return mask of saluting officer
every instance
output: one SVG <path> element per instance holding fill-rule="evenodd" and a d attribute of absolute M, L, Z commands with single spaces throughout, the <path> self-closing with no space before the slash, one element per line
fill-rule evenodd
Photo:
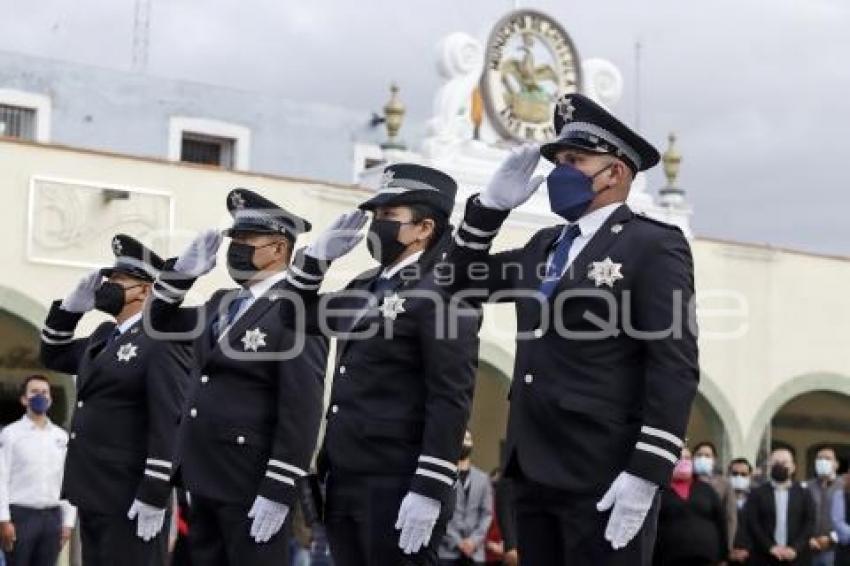
<path fill-rule="evenodd" d="M 678 228 L 634 214 L 625 203 L 634 175 L 655 165 L 660 158 L 654 147 L 589 98 L 576 94 L 562 97 L 555 108 L 556 141 L 539 148 L 532 145 L 517 149 L 505 160 L 481 195 L 470 198 L 448 259 L 458 277 L 455 285 L 515 303 L 518 323 L 517 349 L 511 393 L 506 475 L 516 477 L 519 554 L 524 563 L 541 566 L 558 564 L 629 565 L 650 564 L 658 509 L 657 490 L 666 484 L 678 459 L 698 378 L 696 331 L 692 308 L 693 272 L 689 243 Z M 532 176 L 541 154 L 555 165 L 547 180 L 551 209 L 569 223 L 539 230 L 523 248 L 490 255 L 490 245 L 510 211 L 527 200 L 544 179 Z M 470 277 L 469 266 L 484 263 L 490 268 L 486 276 Z"/>
<path fill-rule="evenodd" d="M 227 269 L 239 288 L 219 290 L 201 307 L 180 307 L 185 295 L 197 277 L 212 271 L 223 234 L 216 229 L 201 233 L 175 262 L 166 266 L 154 287 L 150 322 L 163 339 L 192 342 L 196 359 L 192 390 L 183 417 L 178 454 L 179 473 L 192 498 L 189 539 L 193 563 L 242 566 L 278 564 L 289 543 L 280 531 L 296 496 L 296 481 L 306 475 L 316 443 L 322 410 L 324 376 L 327 364 L 327 342 L 322 336 L 307 336 L 297 323 L 304 320 L 304 304 L 291 290 L 286 271 L 297 236 L 309 230 L 311 224 L 252 191 L 239 188 L 228 193 L 227 204 L 234 225 L 223 233 L 231 240 L 227 252 Z"/>
<path fill-rule="evenodd" d="M 188 348 L 155 341 L 142 328 L 143 305 L 150 294 L 152 284 L 163 264 L 162 259 L 131 236 L 119 234 L 111 240 L 116 264 L 87 275 L 64 300 L 53 303 L 41 334 L 41 360 L 47 368 L 76 376 L 77 404 L 71 423 L 62 492 L 79 510 L 83 561 L 86 566 L 117 565 L 149 565 L 161 552 L 160 533 L 170 499 L 174 442 L 191 360 Z M 115 321 L 103 322 L 87 338 L 74 338 L 75 329 L 83 314 L 95 308 L 109 314 Z"/>
<path fill-rule="evenodd" d="M 456 192 L 456 181 L 438 170 L 411 164 L 394 164 L 385 169 L 380 190 L 356 211 L 342 216 L 307 249 L 296 272 L 317 289 L 323 266 L 355 247 L 362 236 L 357 233 L 367 220 L 364 210 L 374 213 L 368 233 L 368 249 L 380 265 L 356 277 L 343 291 L 322 296 L 319 309 L 327 315 L 322 319 L 338 337 L 336 365 L 319 471 L 326 480 L 325 521 L 332 553 L 337 566 L 394 566 L 402 564 L 437 564 L 437 549 L 454 508 L 454 487 L 465 428 L 469 417 L 478 352 L 478 311 L 456 302 L 435 284 L 432 268 L 440 260 L 451 237 L 450 216 Z"/>

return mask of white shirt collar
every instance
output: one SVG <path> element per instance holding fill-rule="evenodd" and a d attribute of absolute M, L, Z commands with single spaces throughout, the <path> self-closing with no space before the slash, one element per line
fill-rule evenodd
<path fill-rule="evenodd" d="M 52 428 L 53 424 L 51 420 L 45 414 L 45 426 L 42 428 L 37 425 L 34 420 L 33 421 L 26 412 L 20 419 L 25 426 L 32 430 L 48 430 Z"/>
<path fill-rule="evenodd" d="M 249 289 L 255 300 L 262 296 L 273 286 L 282 280 L 285 275 L 285 269 L 268 277 L 261 281 L 255 283 L 249 287 Z"/>
<path fill-rule="evenodd" d="M 384 269 L 381 275 L 381 278 L 387 279 L 391 278 L 401 270 L 409 265 L 411 265 L 420 259 L 424 251 L 418 251 L 390 267 Z"/>
<path fill-rule="evenodd" d="M 581 231 L 581 235 L 585 237 L 589 237 L 596 233 L 608 219 L 614 211 L 624 204 L 623 202 L 617 202 L 606 205 L 595 210 L 578 219 L 577 222 Z"/>
<path fill-rule="evenodd" d="M 117 328 L 121 334 L 125 333 L 126 331 L 142 318 L 142 310 L 134 315 L 124 321 L 124 322 L 117 326 Z"/>

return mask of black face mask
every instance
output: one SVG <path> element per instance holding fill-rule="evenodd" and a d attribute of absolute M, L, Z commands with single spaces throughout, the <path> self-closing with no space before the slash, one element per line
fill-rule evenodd
<path fill-rule="evenodd" d="M 789 479 L 790 473 L 787 467 L 781 464 L 774 464 L 771 469 L 770 473 L 771 479 L 778 483 L 784 483 Z"/>
<path fill-rule="evenodd" d="M 118 315 L 124 308 L 126 301 L 126 291 L 133 288 L 142 285 L 140 284 L 131 286 L 126 288 L 117 283 L 106 281 L 95 292 L 95 308 L 114 317 Z"/>
<path fill-rule="evenodd" d="M 228 248 L 227 255 L 227 265 L 230 276 L 239 286 L 244 286 L 259 270 L 253 262 L 253 257 L 256 247 L 247 244 L 231 241 Z"/>
<path fill-rule="evenodd" d="M 460 455 L 460 459 L 463 460 L 467 459 L 470 457 L 473 450 L 473 446 L 471 445 L 463 445 L 461 449 Z"/>
<path fill-rule="evenodd" d="M 373 219 L 370 225 L 369 232 L 367 236 L 367 247 L 372 257 L 385 267 L 392 264 L 404 251 L 407 246 L 397 240 L 402 224 L 411 224 L 398 221 L 381 219 Z"/>

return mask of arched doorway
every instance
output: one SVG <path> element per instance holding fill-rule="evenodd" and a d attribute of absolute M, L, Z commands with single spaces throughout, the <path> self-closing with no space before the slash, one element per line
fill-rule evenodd
<path fill-rule="evenodd" d="M 507 396 L 510 385 L 510 379 L 493 366 L 482 362 L 478 370 L 472 411 L 469 424 L 469 428 L 473 435 L 475 445 L 472 460 L 475 465 L 488 473 L 500 465 L 503 445 L 507 426 L 508 405 Z"/>
<path fill-rule="evenodd" d="M 723 466 L 733 458 L 729 441 L 723 421 L 717 411 L 702 393 L 697 393 L 692 406 L 686 436 L 687 445 L 692 448 L 699 442 L 710 442 L 717 448 L 717 464 Z"/>
<path fill-rule="evenodd" d="M 20 402 L 21 384 L 26 376 L 37 373 L 47 376 L 50 382 L 53 404 L 48 414 L 53 422 L 60 426 L 66 426 L 69 422 L 75 395 L 73 383 L 68 376 L 46 370 L 39 362 L 38 358 L 40 325 L 46 315 L 46 311 L 41 306 L 22 294 L 10 289 L 1 289 L 0 294 L 0 426 L 4 426 L 22 416 L 24 410 Z"/>
<path fill-rule="evenodd" d="M 835 448 L 839 458 L 840 466 L 839 472 L 846 472 L 850 458 L 850 396 L 835 391 L 817 390 L 800 394 L 783 404 L 772 418 L 763 443 L 764 448 L 761 452 L 762 459 L 766 456 L 767 446 L 790 446 L 796 452 L 797 462 L 797 479 L 813 478 L 815 456 L 821 447 L 830 446 Z"/>

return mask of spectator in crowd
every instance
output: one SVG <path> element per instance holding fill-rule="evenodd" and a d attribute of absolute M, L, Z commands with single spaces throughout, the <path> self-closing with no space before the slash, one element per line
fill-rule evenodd
<path fill-rule="evenodd" d="M 746 458 L 737 458 L 730 462 L 728 471 L 729 481 L 735 495 L 736 506 L 738 510 L 736 531 L 729 535 L 732 541 L 732 550 L 730 554 L 729 562 L 735 565 L 750 564 L 750 545 L 746 522 L 746 504 L 751 488 L 753 467 Z"/>
<path fill-rule="evenodd" d="M 47 414 L 52 401 L 49 383 L 45 376 L 33 375 L 26 378 L 22 384 L 20 401 L 27 410 L 23 417 L 4 428 L 0 436 L 0 540 L 9 566 L 54 566 L 62 548 L 69 539 L 76 520 L 76 510 L 66 501 L 60 499 L 68 435 L 64 430 L 53 424 Z"/>
<path fill-rule="evenodd" d="M 695 478 L 691 453 L 687 448 L 683 448 L 680 459 L 674 469 L 670 489 L 662 491 L 658 524 L 658 531 L 653 564 L 657 566 L 707 566 L 717 564 L 725 560 L 728 550 L 725 515 L 718 495 L 708 483 Z"/>
<path fill-rule="evenodd" d="M 500 556 L 494 557 L 492 562 L 493 566 L 501 565 L 508 566 L 517 566 L 519 561 L 517 546 L 517 538 L 516 517 L 513 494 L 513 479 L 502 476 L 500 469 L 498 473 L 494 472 L 496 476 L 493 486 L 494 496 L 494 517 L 493 522 L 497 527 L 501 539 Z M 491 561 L 488 557 L 488 566 Z"/>
<path fill-rule="evenodd" d="M 847 509 L 850 509 L 850 483 L 845 476 L 844 481 L 843 489 L 834 491 L 831 503 L 831 516 L 832 526 L 836 534 L 837 544 L 835 548 L 835 566 L 850 566 L 850 517 L 847 516 Z"/>
<path fill-rule="evenodd" d="M 831 502 L 836 492 L 843 492 L 843 479 L 837 477 L 838 462 L 835 450 L 830 447 L 824 447 L 817 451 L 815 463 L 815 477 L 807 481 L 807 487 L 814 500 L 816 516 L 814 535 L 809 541 L 812 552 L 812 566 L 834 566 L 835 557 L 834 546 L 838 536 L 832 526 L 831 513 Z"/>
<path fill-rule="evenodd" d="M 498 488 L 501 477 L 501 471 L 498 467 L 490 472 L 491 487 L 493 492 L 493 506 L 494 512 L 492 520 L 485 539 L 485 566 L 501 566 L 504 562 L 504 553 L 505 555 L 504 541 L 498 516 L 496 500 L 498 496 Z"/>
<path fill-rule="evenodd" d="M 465 434 L 458 469 L 459 478 L 455 485 L 456 495 L 455 511 L 447 526 L 447 529 L 439 548 L 439 557 L 442 566 L 451 566 L 484 565 L 485 557 L 485 539 L 493 517 L 493 496 L 490 479 L 486 473 L 471 464 L 470 459 L 473 447 L 472 434 L 467 430 Z"/>
<path fill-rule="evenodd" d="M 693 455 L 694 472 L 699 479 L 708 483 L 714 488 L 720 498 L 726 523 L 726 531 L 729 535 L 730 551 L 732 539 L 737 527 L 738 510 L 734 490 L 722 473 L 717 473 L 719 469 L 718 464 L 717 451 L 715 445 L 707 440 L 694 445 Z"/>
<path fill-rule="evenodd" d="M 748 533 L 751 543 L 751 559 L 753 565 L 787 565 L 802 566 L 810 564 L 811 556 L 809 549 L 809 542 L 814 532 L 815 524 L 815 506 L 812 498 L 803 486 L 793 479 L 796 467 L 794 453 L 788 448 L 774 448 L 769 459 L 770 473 L 770 481 L 752 491 L 747 501 L 747 523 Z"/>

